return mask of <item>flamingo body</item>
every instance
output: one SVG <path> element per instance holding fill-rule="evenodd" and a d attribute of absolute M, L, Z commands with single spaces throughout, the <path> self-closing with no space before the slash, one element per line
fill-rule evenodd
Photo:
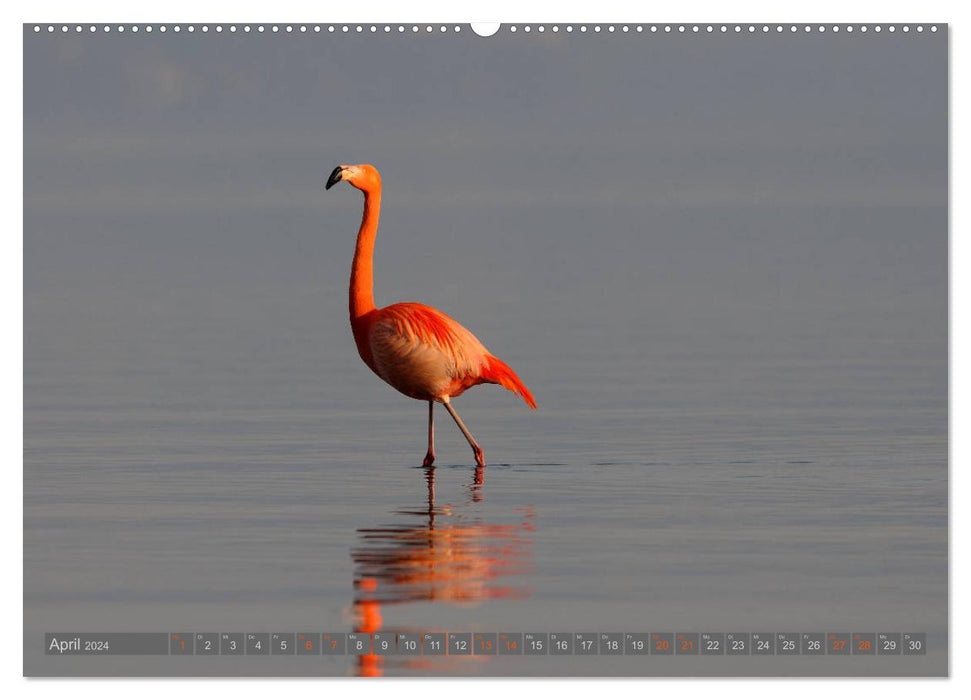
<path fill-rule="evenodd" d="M 338 182 L 346 181 L 364 193 L 364 211 L 352 266 L 349 294 L 350 322 L 360 357 L 379 377 L 406 396 L 429 402 L 429 445 L 424 464 L 429 467 L 434 460 L 433 402 L 444 404 L 471 445 L 478 465 L 484 466 L 483 452 L 450 404 L 450 399 L 458 396 L 471 387 L 485 383 L 498 384 L 522 398 L 531 409 L 537 407 L 532 393 L 508 365 L 490 353 L 470 331 L 441 311 L 419 303 L 398 303 L 380 309 L 375 307 L 373 295 L 373 251 L 380 210 L 381 178 L 375 166 L 365 164 L 353 166 L 342 165 L 335 168 L 326 184 L 326 190 Z"/>
<path fill-rule="evenodd" d="M 491 354 L 471 332 L 449 316 L 431 307 L 417 303 L 398 303 L 373 312 L 360 322 L 352 325 L 356 338 L 360 335 L 370 351 L 361 357 L 379 377 L 406 396 L 420 400 L 443 402 L 460 395 L 470 387 L 485 383 L 500 384 L 524 399 L 531 408 L 537 407 L 530 391 L 506 364 Z"/>

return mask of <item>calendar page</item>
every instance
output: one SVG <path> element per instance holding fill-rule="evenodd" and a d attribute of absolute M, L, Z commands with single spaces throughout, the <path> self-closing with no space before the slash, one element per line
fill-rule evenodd
<path fill-rule="evenodd" d="M 24 674 L 28 676 L 944 676 L 948 674 L 948 26 L 944 24 L 224 24 L 24 24 Z"/>

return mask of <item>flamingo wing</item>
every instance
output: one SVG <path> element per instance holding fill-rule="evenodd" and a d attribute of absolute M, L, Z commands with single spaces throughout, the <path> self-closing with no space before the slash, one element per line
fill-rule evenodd
<path fill-rule="evenodd" d="M 459 395 L 472 386 L 484 383 L 498 384 L 522 398 L 533 410 L 538 406 L 528 388 L 508 365 L 490 353 L 471 332 L 449 316 L 433 308 L 418 303 L 398 303 L 377 311 L 369 333 L 370 349 L 374 370 L 381 378 L 406 395 L 423 400 L 441 400 Z"/>
<path fill-rule="evenodd" d="M 418 303 L 398 303 L 379 310 L 369 332 L 370 347 L 376 373 L 383 379 L 406 395 L 422 399 L 440 399 L 444 396 L 454 396 L 470 386 L 486 381 L 480 376 L 489 354 L 480 341 L 458 322 L 436 309 Z"/>

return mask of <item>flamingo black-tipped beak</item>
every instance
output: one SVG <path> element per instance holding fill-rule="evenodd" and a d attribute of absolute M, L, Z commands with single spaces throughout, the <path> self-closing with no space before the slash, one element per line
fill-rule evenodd
<path fill-rule="evenodd" d="M 325 186 L 325 190 L 329 190 L 333 186 L 338 183 L 342 181 L 343 167 L 338 165 L 332 172 L 326 182 Z"/>

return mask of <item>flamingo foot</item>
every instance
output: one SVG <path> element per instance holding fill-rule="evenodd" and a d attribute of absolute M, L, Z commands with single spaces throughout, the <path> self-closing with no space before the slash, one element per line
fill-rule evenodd
<path fill-rule="evenodd" d="M 484 457 L 484 453 L 481 447 L 476 446 L 473 449 L 476 465 L 478 468 L 482 468 L 486 466 Z"/>
<path fill-rule="evenodd" d="M 429 451 L 424 458 L 422 466 L 427 468 L 432 466 L 434 462 L 435 458 L 434 452 Z"/>

